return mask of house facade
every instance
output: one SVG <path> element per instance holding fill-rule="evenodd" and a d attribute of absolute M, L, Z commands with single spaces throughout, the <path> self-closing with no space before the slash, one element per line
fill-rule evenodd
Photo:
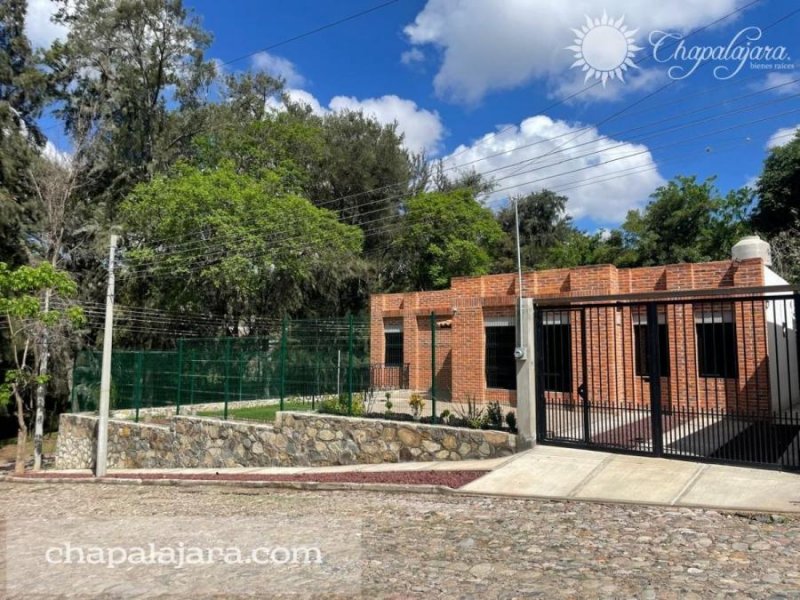
<path fill-rule="evenodd" d="M 618 268 L 606 265 L 529 272 L 522 275 L 522 297 L 533 298 L 537 306 L 537 368 L 541 370 L 538 379 L 549 402 L 581 402 L 580 385 L 588 385 L 591 403 L 635 406 L 649 404 L 651 376 L 658 373 L 662 404 L 668 411 L 671 404 L 707 409 L 765 412 L 776 409 L 776 391 L 791 402 L 800 394 L 800 381 L 780 381 L 778 362 L 797 362 L 794 307 L 792 301 L 770 302 L 763 293 L 755 298 L 740 296 L 744 290 L 785 283 L 770 270 L 763 256 L 726 261 L 641 268 Z M 463 402 L 470 400 L 516 405 L 516 361 L 513 350 L 519 345 L 516 308 L 520 294 L 518 274 L 506 274 L 454 278 L 448 290 L 374 295 L 371 299 L 371 363 L 408 364 L 411 390 L 428 391 L 435 384 L 437 398 Z M 654 324 L 648 323 L 645 295 L 658 293 L 658 367 L 648 364 L 647 343 Z M 631 296 L 631 302 L 604 301 L 601 297 Z M 577 308 L 572 300 L 592 297 L 594 301 Z M 680 297 L 695 292 L 692 301 L 680 301 Z M 708 299 L 696 295 L 708 291 Z"/>

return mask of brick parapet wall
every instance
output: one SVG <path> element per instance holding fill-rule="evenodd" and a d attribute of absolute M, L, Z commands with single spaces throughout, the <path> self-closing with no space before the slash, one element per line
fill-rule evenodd
<path fill-rule="evenodd" d="M 513 316 L 519 283 L 517 274 L 510 273 L 485 276 L 453 278 L 450 289 L 441 291 L 374 295 L 371 301 L 373 362 L 384 362 L 384 320 L 403 315 L 405 359 L 410 365 L 412 388 L 425 391 L 430 387 L 430 339 L 420 330 L 421 316 L 433 310 L 451 320 L 452 329 L 449 333 L 449 372 L 453 399 L 463 402 L 469 397 L 482 401 L 497 400 L 514 404 L 514 391 L 487 389 L 485 383 L 485 317 L 500 314 Z M 736 262 L 730 261 L 623 269 L 610 265 L 601 265 L 523 273 L 523 290 L 526 297 L 549 299 L 658 292 L 755 287 L 764 286 L 764 268 L 760 258 Z M 610 398 L 623 389 L 627 397 L 638 400 L 649 397 L 649 383 L 633 376 L 632 324 L 629 318 L 618 325 L 614 315 L 603 316 L 605 325 L 593 323 L 586 337 L 594 330 L 589 370 L 594 363 L 597 373 L 587 373 L 597 384 L 603 395 Z M 662 397 L 677 400 L 686 387 L 684 379 L 696 376 L 696 365 L 677 373 L 677 365 L 694 363 L 694 333 L 691 320 L 679 321 L 672 317 L 668 327 L 677 334 L 670 341 L 672 381 L 662 381 Z M 746 359 L 740 357 L 740 381 L 736 384 L 743 390 L 758 388 L 757 403 L 768 402 L 768 380 L 756 363 L 766 364 L 766 354 Z M 752 316 L 758 322 L 754 332 L 741 330 L 741 342 L 752 346 L 755 352 L 766 352 L 765 324 L 763 314 Z M 705 405 L 721 395 L 729 393 L 731 384 L 720 383 L 700 395 L 700 403 Z M 578 367 L 580 355 L 575 353 L 581 342 L 573 330 L 573 376 L 576 382 L 581 376 Z M 608 371 L 613 367 L 624 374 L 609 380 Z M 679 347 L 676 337 L 681 335 L 688 346 Z M 611 383 L 600 386 L 600 375 Z"/>

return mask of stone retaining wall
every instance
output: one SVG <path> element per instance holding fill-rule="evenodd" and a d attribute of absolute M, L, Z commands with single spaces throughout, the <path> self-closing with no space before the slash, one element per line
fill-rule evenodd
<path fill-rule="evenodd" d="M 506 456 L 515 452 L 516 436 L 504 432 L 476 430 L 383 420 L 344 417 L 297 412 L 279 412 L 274 425 L 251 424 L 207 418 L 174 416 L 168 426 L 154 425 L 113 420 L 109 422 L 109 468 L 173 468 L 259 466 L 318 466 L 394 462 L 473 459 Z M 96 444 L 97 417 L 88 415 L 62 414 L 56 450 L 56 469 L 93 469 Z"/>

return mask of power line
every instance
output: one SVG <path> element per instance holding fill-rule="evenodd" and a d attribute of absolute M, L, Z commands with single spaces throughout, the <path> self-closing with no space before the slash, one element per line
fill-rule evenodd
<path fill-rule="evenodd" d="M 261 52 L 266 52 L 290 43 L 316 34 L 382 9 L 399 2 L 401 0 L 390 0 L 323 25 L 272 44 L 260 49 L 227 61 L 221 64 L 226 66 L 239 61 L 250 57 Z"/>
<path fill-rule="evenodd" d="M 766 102 L 739 108 L 719 115 L 714 115 L 688 123 L 653 132 L 641 137 L 640 140 L 652 138 L 665 133 L 696 126 L 711 122 L 726 117 L 751 110 L 756 107 L 762 107 L 787 101 L 799 96 L 795 94 L 790 96 L 770 100 Z M 177 248 L 167 252 L 161 252 L 150 262 L 161 261 L 168 257 L 186 255 L 198 247 L 211 248 L 213 252 L 207 252 L 204 256 L 213 256 L 214 250 L 218 253 L 227 252 L 231 245 L 250 236 L 243 236 L 225 241 L 225 246 L 212 241 L 196 242 L 191 247 Z M 612 146 L 608 146 L 559 161 L 539 166 L 517 173 L 499 178 L 498 181 L 506 180 L 513 176 L 553 167 L 577 160 L 608 152 L 628 145 L 628 141 Z M 398 216 L 393 214 L 365 221 L 360 224 L 365 234 L 369 235 L 374 231 L 365 226 L 379 222 L 395 220 Z M 291 235 L 281 237 L 265 239 L 263 243 L 275 244 L 299 238 L 299 234 Z M 666 147 L 663 145 L 618 157 L 620 159 L 648 153 L 652 150 Z M 496 168 L 481 174 L 484 175 L 528 162 L 529 158 L 517 163 Z M 574 146 L 573 148 L 596 143 L 608 138 L 604 136 L 595 140 Z M 146 266 L 128 272 L 128 275 L 148 269 Z M 728 131 L 728 128 L 704 134 L 711 135 L 722 132 Z M 382 212 L 382 208 L 377 210 L 364 212 L 362 216 L 377 212 Z M 547 154 L 559 153 L 568 150 L 563 148 Z M 642 129 L 652 125 L 645 125 L 633 129 Z M 734 127 L 752 124 L 752 123 L 739 124 Z M 667 148 L 674 144 L 666 144 Z M 688 138 L 691 141 L 698 138 Z M 565 174 L 559 172 L 558 176 Z M 690 111 L 690 114 L 698 111 Z"/>

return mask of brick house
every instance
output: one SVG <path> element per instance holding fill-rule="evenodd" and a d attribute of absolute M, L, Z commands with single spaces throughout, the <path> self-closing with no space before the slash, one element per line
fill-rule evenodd
<path fill-rule="evenodd" d="M 516 306 L 519 282 L 516 273 L 452 279 L 450 290 L 372 295 L 370 309 L 371 363 L 408 364 L 410 389 L 422 391 L 430 390 L 432 373 L 432 330 L 436 338 L 435 370 L 437 398 L 463 402 L 468 398 L 516 405 L 516 363 L 513 354 L 516 343 Z M 784 302 L 781 315 L 770 315 L 768 300 L 732 301 L 713 300 L 659 305 L 658 314 L 662 403 L 724 410 L 734 406 L 749 412 L 768 411 L 775 408 L 775 390 L 783 384 L 785 401 L 786 382 L 778 381 L 777 367 L 770 364 L 770 350 L 773 346 L 790 354 L 778 360 L 797 361 L 793 302 Z M 646 315 L 642 305 L 619 306 L 607 304 L 589 308 L 583 314 L 569 308 L 542 311 L 544 362 L 543 386 L 549 401 L 578 401 L 578 387 L 583 379 L 592 388 L 591 401 L 643 405 L 649 402 L 649 370 L 643 350 Z M 523 273 L 523 295 L 545 304 L 573 298 L 674 292 L 676 297 L 689 291 L 738 290 L 785 284 L 768 266 L 768 260 L 760 257 L 727 261 L 640 268 L 617 268 L 609 264 Z M 786 343 L 769 338 L 780 319 Z M 796 400 L 800 387 L 788 380 L 789 394 Z"/>

